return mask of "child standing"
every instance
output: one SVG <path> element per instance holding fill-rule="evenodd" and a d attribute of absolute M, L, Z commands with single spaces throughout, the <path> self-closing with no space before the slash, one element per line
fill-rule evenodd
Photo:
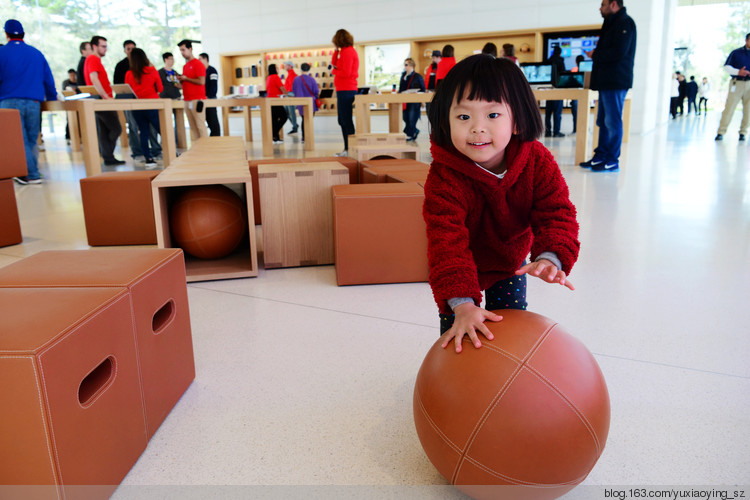
<path fill-rule="evenodd" d="M 491 341 L 493 337 L 484 320 L 499 321 L 502 317 L 488 311 L 503 308 L 526 309 L 526 274 L 574 289 L 567 277 L 579 254 L 577 213 L 569 198 L 567 186 L 551 153 L 537 140 L 543 129 L 541 117 L 533 94 L 521 70 L 509 59 L 496 59 L 486 55 L 476 55 L 464 59 L 451 70 L 438 88 L 429 113 L 433 160 L 425 188 L 424 218 L 427 226 L 430 285 L 439 309 L 444 349 L 453 339 L 456 351 L 460 353 L 463 336 L 467 334 L 475 347 L 481 347 L 478 332 Z M 483 289 L 486 293 L 486 310 L 480 307 Z M 525 262 L 530 252 L 532 263 Z"/>

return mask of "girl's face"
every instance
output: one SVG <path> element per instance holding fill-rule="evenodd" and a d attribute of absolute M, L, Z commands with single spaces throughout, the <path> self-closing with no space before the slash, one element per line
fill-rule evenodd
<path fill-rule="evenodd" d="M 503 162 L 506 148 L 512 136 L 514 130 L 513 119 L 510 107 L 504 103 L 467 99 L 468 89 L 459 105 L 455 99 L 450 109 L 450 119 L 451 139 L 454 147 L 461 153 L 487 170 L 500 174 L 505 170 L 500 168 Z"/>

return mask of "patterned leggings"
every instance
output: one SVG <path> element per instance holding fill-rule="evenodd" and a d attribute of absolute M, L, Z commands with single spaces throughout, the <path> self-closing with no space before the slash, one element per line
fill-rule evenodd
<path fill-rule="evenodd" d="M 519 309 L 524 310 L 527 308 L 526 293 L 526 286 L 527 282 L 526 275 L 521 275 L 502 280 L 497 282 L 485 291 L 485 309 L 489 310 L 502 309 Z M 455 318 L 455 314 L 440 314 L 440 336 L 452 327 Z"/>

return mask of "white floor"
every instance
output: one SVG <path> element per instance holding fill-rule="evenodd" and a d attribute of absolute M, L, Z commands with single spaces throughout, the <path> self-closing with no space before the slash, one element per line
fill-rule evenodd
<path fill-rule="evenodd" d="M 624 149 L 620 173 L 593 173 L 573 165 L 574 139 L 546 140 L 558 159 L 579 212 L 581 255 L 571 275 L 576 292 L 530 280 L 529 309 L 556 319 L 582 340 L 596 356 L 608 382 L 612 407 L 612 423 L 606 450 L 586 482 L 565 498 L 605 498 L 605 489 L 618 485 L 659 489 L 663 485 L 724 489 L 716 485 L 750 485 L 750 167 L 748 143 L 737 142 L 737 119 L 723 142 L 714 143 L 718 111 L 703 117 L 685 116 L 645 136 L 633 136 Z M 334 266 L 263 271 L 257 278 L 190 284 L 189 289 L 197 378 L 160 428 L 113 498 L 461 498 L 434 469 L 421 449 L 412 421 L 412 387 L 424 353 L 438 337 L 437 313 L 427 284 L 336 287 Z M 78 181 L 84 174 L 81 156 L 70 153 L 62 138 L 45 132 L 47 152 L 42 155 L 43 186 L 16 186 L 25 243 L 0 249 L 0 266 L 42 250 L 87 248 Z M 343 149 L 335 117 L 316 117 L 316 157 Z M 286 144 L 277 150 L 277 156 L 304 156 L 298 137 L 287 135 Z M 427 127 L 423 117 L 419 145 L 428 154 Z M 386 117 L 377 116 L 372 130 L 386 130 Z M 242 135 L 241 121 L 232 119 L 232 134 Z M 251 155 L 260 157 L 260 142 L 251 145 Z M 563 130 L 571 131 L 568 115 Z"/>

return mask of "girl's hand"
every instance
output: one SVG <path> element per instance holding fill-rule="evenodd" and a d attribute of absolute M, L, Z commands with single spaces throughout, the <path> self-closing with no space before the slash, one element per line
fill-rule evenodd
<path fill-rule="evenodd" d="M 566 280 L 566 275 L 564 271 L 560 270 L 550 261 L 546 259 L 540 259 L 540 260 L 523 266 L 514 273 L 517 275 L 528 274 L 539 278 L 549 283 L 558 283 L 572 290 L 576 290 L 575 289 L 572 283 Z"/>
<path fill-rule="evenodd" d="M 479 339 L 477 332 L 481 332 L 488 340 L 493 340 L 494 336 L 484 323 L 486 320 L 495 321 L 500 321 L 503 317 L 475 305 L 470 302 L 458 305 L 454 310 L 455 318 L 453 326 L 443 335 L 444 340 L 441 347 L 445 348 L 454 340 L 456 353 L 462 352 L 462 339 L 464 335 L 468 335 L 475 348 L 480 348 L 482 345 Z"/>

